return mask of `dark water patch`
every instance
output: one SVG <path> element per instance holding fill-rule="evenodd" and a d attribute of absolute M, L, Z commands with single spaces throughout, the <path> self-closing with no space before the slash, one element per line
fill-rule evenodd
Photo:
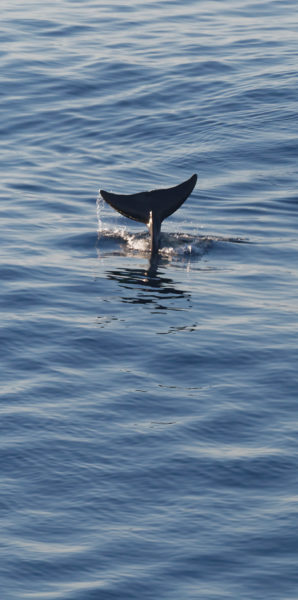
<path fill-rule="evenodd" d="M 125 296 L 122 297 L 122 301 L 142 304 L 151 303 L 158 305 L 159 300 L 160 302 L 165 296 L 167 300 L 179 297 L 188 299 L 191 295 L 177 288 L 171 278 L 166 277 L 159 273 L 150 273 L 150 270 L 136 269 L 129 268 L 120 270 L 107 271 L 107 277 L 112 280 L 118 282 L 120 286 L 126 290 L 130 290 L 134 293 L 131 297 Z"/>

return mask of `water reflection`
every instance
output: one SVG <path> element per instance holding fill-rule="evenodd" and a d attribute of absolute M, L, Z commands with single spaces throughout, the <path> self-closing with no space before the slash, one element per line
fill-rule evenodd
<path fill-rule="evenodd" d="M 171 306 L 171 301 L 179 299 L 190 300 L 191 294 L 179 288 L 171 278 L 163 274 L 161 270 L 162 260 L 159 256 L 154 261 L 154 264 L 151 260 L 148 269 L 134 268 L 119 268 L 106 271 L 107 278 L 118 282 L 122 289 L 126 290 L 126 294 L 121 296 L 121 301 L 125 303 L 140 304 L 151 304 L 160 309 L 182 310 L 182 307 L 177 305 Z"/>

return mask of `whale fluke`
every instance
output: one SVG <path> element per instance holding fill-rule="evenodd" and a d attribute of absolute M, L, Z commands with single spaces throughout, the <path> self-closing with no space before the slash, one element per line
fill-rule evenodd
<path fill-rule="evenodd" d="M 99 191 L 103 199 L 116 210 L 124 216 L 137 221 L 145 223 L 149 229 L 151 241 L 151 254 L 155 254 L 158 250 L 159 246 L 160 232 L 162 221 L 176 211 L 184 202 L 192 192 L 197 182 L 197 175 L 195 174 L 187 180 L 176 186 L 169 188 L 153 190 L 129 195 L 125 194 L 116 194 L 102 190 Z"/>

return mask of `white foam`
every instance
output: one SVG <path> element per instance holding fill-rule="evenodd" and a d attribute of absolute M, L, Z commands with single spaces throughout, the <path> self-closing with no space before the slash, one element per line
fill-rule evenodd
<path fill-rule="evenodd" d="M 161 246 L 159 251 L 161 255 L 170 259 L 177 258 L 199 258 L 207 251 L 212 243 L 212 239 L 204 237 L 192 236 L 190 234 L 168 233 L 163 233 L 161 241 Z M 121 246 L 121 252 L 129 254 L 133 253 L 150 254 L 150 239 L 146 230 L 136 233 L 129 231 L 125 226 L 103 227 L 101 219 L 99 221 L 99 239 L 103 240 L 108 239 L 115 242 L 115 252 L 119 253 L 119 243 Z M 109 253 L 112 247 L 109 244 Z"/>
<path fill-rule="evenodd" d="M 149 238 L 146 236 L 139 237 L 135 235 L 131 234 L 127 234 L 125 240 L 127 243 L 129 248 L 133 250 L 141 252 L 145 252 L 149 251 Z"/>

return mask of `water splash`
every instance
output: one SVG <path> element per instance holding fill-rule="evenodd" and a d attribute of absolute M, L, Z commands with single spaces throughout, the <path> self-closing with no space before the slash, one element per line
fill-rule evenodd
<path fill-rule="evenodd" d="M 150 255 L 150 239 L 148 233 L 145 231 L 134 233 L 128 230 L 125 226 L 109 228 L 104 228 L 100 220 L 101 225 L 98 231 L 99 249 L 102 255 L 106 250 L 110 254 L 112 252 L 116 254 L 131 255 L 139 254 Z M 191 259 L 199 258 L 209 250 L 213 243 L 213 239 L 205 237 L 186 234 L 170 233 L 163 233 L 161 237 L 161 246 L 159 251 L 160 255 L 166 258 L 171 259 L 175 257 L 179 259 L 187 257 Z"/>
<path fill-rule="evenodd" d="M 108 254 L 123 255 L 130 256 L 139 254 L 148 256 L 150 253 L 150 238 L 147 230 L 143 228 L 141 231 L 132 231 L 125 226 L 117 223 L 118 216 L 113 212 L 111 216 L 109 207 L 107 207 L 99 192 L 97 197 L 96 206 L 98 225 L 98 249 L 101 256 Z M 210 250 L 213 245 L 217 243 L 227 242 L 236 243 L 243 243 L 248 241 L 240 238 L 226 238 L 219 236 L 207 236 L 196 234 L 188 234 L 175 231 L 177 232 L 162 232 L 159 253 L 162 257 L 171 261 L 173 259 L 183 260 L 186 258 L 191 261 L 199 259 Z"/>
<path fill-rule="evenodd" d="M 96 201 L 96 210 L 98 225 L 98 232 L 101 232 L 103 229 L 102 215 L 104 210 L 104 202 L 102 197 L 100 193 L 100 191 L 98 191 L 98 193 Z"/>

